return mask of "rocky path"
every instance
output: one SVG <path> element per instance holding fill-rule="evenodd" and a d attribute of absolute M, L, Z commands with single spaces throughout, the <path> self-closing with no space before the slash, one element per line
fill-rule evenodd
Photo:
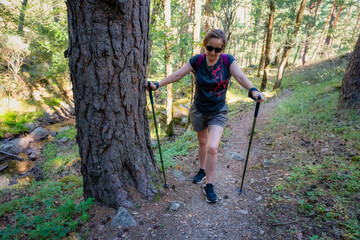
<path fill-rule="evenodd" d="M 129 212 L 137 223 L 137 226 L 128 228 L 120 227 L 114 228 L 110 227 L 111 217 L 117 214 L 115 210 L 98 208 L 96 216 L 91 221 L 90 225 L 89 239 L 275 239 L 267 233 L 271 226 L 269 222 L 269 213 L 264 204 L 266 200 L 271 194 L 272 185 L 282 174 L 281 167 L 271 164 L 271 144 L 262 130 L 266 125 L 273 114 L 274 109 L 285 96 L 274 98 L 265 103 L 261 104 L 247 170 L 244 186 L 245 193 L 239 195 L 239 189 L 245 160 L 239 161 L 239 154 L 246 156 L 253 118 L 253 111 L 241 113 L 228 122 L 229 135 L 224 138 L 220 147 L 215 180 L 215 190 L 219 198 L 219 202 L 215 204 L 207 204 L 200 185 L 192 184 L 191 179 L 198 169 L 196 161 L 192 158 L 182 160 L 183 166 L 190 166 L 191 170 L 175 171 L 169 171 L 168 178 L 170 188 L 164 190 L 162 198 L 156 202 L 139 202 L 139 207 Z"/>

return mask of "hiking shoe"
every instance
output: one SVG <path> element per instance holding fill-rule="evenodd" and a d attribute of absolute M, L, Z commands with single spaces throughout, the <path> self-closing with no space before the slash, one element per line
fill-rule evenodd
<path fill-rule="evenodd" d="M 204 169 L 200 169 L 196 175 L 195 177 L 194 175 L 193 182 L 194 183 L 198 184 L 202 183 L 202 181 L 206 178 L 206 174 Z"/>
<path fill-rule="evenodd" d="M 209 203 L 216 203 L 218 200 L 217 196 L 214 191 L 214 185 L 209 183 L 203 186 L 203 191 L 204 193 L 207 197 L 206 201 Z"/>

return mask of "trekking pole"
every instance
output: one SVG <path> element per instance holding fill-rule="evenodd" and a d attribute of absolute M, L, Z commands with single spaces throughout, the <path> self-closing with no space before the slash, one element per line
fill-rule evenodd
<path fill-rule="evenodd" d="M 244 192 L 243 188 L 242 190 L 245 174 L 247 166 L 248 160 L 249 155 L 252 142 L 252 140 L 254 132 L 256 121 L 258 115 L 260 104 L 260 102 L 257 102 L 254 114 L 254 118 L 251 132 L 250 139 L 247 152 L 244 169 L 242 177 L 241 186 L 239 192 L 239 194 L 245 193 Z M 261 100 L 261 96 L 258 96 L 257 100 Z M 252 99 L 256 100 L 255 98 Z"/>
<path fill-rule="evenodd" d="M 158 131 L 157 127 L 156 118 L 154 107 L 153 97 L 152 94 L 152 90 L 150 86 L 150 82 L 148 82 L 148 88 L 152 109 L 154 121 L 156 132 L 157 139 L 161 162 L 163 175 L 164 179 L 164 183 L 163 187 L 166 188 L 168 188 L 169 187 L 166 181 L 165 169 L 164 166 L 163 161 L 161 148 L 159 138 Z"/>

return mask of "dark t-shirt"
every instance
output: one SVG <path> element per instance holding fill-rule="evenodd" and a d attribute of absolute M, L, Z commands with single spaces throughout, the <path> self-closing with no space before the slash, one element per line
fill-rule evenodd
<path fill-rule="evenodd" d="M 224 63 L 223 58 L 224 57 L 220 56 L 218 62 L 211 68 L 207 67 L 206 56 L 202 61 L 199 67 L 195 70 L 196 82 L 196 87 L 194 101 L 195 106 L 197 111 L 207 114 L 214 114 L 220 111 L 225 104 L 226 94 L 229 81 L 231 76 L 228 67 Z M 194 70 L 195 68 L 196 61 L 200 55 L 200 53 L 191 58 L 189 61 Z M 235 60 L 233 56 L 227 54 L 229 65 Z"/>

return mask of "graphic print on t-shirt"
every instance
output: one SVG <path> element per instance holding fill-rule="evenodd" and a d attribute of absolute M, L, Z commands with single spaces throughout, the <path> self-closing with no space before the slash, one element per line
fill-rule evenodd
<path fill-rule="evenodd" d="M 226 89 L 227 84 L 229 80 L 229 78 L 223 79 L 224 75 L 224 71 L 221 67 L 223 61 L 221 57 L 220 59 L 220 63 L 216 68 L 211 70 L 213 79 L 217 84 L 217 87 L 213 88 L 215 89 L 210 90 L 210 94 L 213 95 L 217 96 L 219 98 Z"/>

